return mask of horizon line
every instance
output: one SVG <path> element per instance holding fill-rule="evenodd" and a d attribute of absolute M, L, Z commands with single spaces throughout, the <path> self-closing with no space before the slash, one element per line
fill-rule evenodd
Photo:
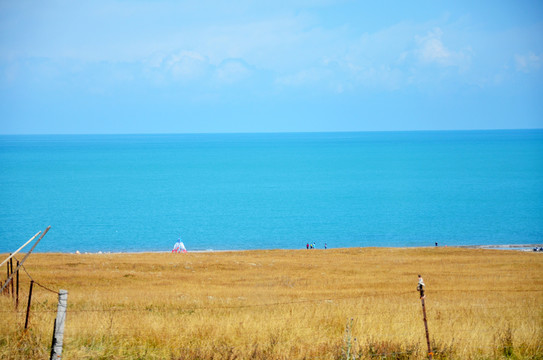
<path fill-rule="evenodd" d="M 364 133 L 397 133 L 420 132 L 467 132 L 490 131 L 518 131 L 543 130 L 543 127 L 536 127 L 532 128 L 491 128 L 469 129 L 429 129 L 407 130 L 343 130 L 321 131 L 252 131 L 198 132 L 134 132 L 118 133 L 114 132 L 94 133 L 0 133 L 0 136 L 124 136 L 147 135 L 230 135 L 285 134 L 321 134 Z"/>

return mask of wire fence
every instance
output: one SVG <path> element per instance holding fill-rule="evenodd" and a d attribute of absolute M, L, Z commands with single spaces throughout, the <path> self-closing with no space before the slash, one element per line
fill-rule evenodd
<path fill-rule="evenodd" d="M 328 303 L 332 301 L 338 302 L 347 298 L 327 298 L 325 299 L 318 299 L 282 302 L 254 304 L 239 305 L 217 306 L 183 307 L 179 306 L 176 310 L 186 312 L 222 310 L 231 310 L 248 308 L 277 307 L 275 306 L 315 303 Z M 89 313 L 120 313 L 127 312 L 132 313 L 136 312 L 147 313 L 168 313 L 174 310 L 171 308 L 140 307 L 126 308 L 127 307 L 117 308 L 114 307 L 110 308 L 75 309 L 67 309 L 68 314 Z M 468 306 L 474 309 L 480 308 L 486 311 L 494 310 L 509 309 L 512 305 L 494 306 L 488 306 L 476 304 Z M 38 307 L 33 313 L 47 313 L 56 312 L 56 309 L 39 309 L 40 306 L 32 305 Z M 0 313 L 24 313 L 26 310 L 4 309 Z M 355 312 L 354 315 L 375 315 L 373 310 L 368 312 Z M 51 290 L 35 282 L 35 284 L 57 295 L 58 293 Z M 438 310 L 432 309 L 427 312 L 430 314 L 437 312 Z M 543 305 L 538 309 L 534 309 L 534 311 L 543 311 Z"/>
<path fill-rule="evenodd" d="M 129 316 L 147 314 L 170 314 L 174 310 L 171 306 L 159 307 L 141 306 L 127 307 L 123 307 L 67 309 L 68 316 L 74 317 L 83 316 L 93 313 L 105 316 L 92 318 L 94 328 L 89 328 L 88 324 L 79 322 L 78 325 L 68 325 L 66 334 L 71 335 L 81 332 L 101 334 L 106 329 L 111 334 L 120 335 L 124 333 L 129 334 L 134 331 L 133 326 L 120 324 L 114 321 L 125 314 Z M 343 296 L 261 303 L 230 305 L 218 305 L 192 306 L 174 309 L 179 315 L 179 310 L 183 314 L 198 312 L 260 308 L 265 309 L 275 307 L 311 304 L 326 304 L 339 303 L 343 301 L 358 300 L 368 293 L 363 293 L 352 296 Z M 449 328 L 445 331 L 435 326 L 440 321 L 435 321 L 432 331 L 447 344 L 451 344 L 463 342 L 470 343 L 476 341 L 481 334 L 496 336 L 502 329 L 498 327 L 478 328 L 477 334 L 473 334 L 473 328 Z M 359 344 L 353 347 L 353 351 L 365 352 L 363 358 L 399 358 L 416 354 L 426 354 L 422 347 L 415 348 L 405 351 L 389 351 L 369 350 L 367 340 L 363 347 Z M 175 348 L 176 352 L 193 353 L 207 353 L 211 351 L 230 352 L 238 352 L 244 350 L 233 346 L 215 343 L 211 341 L 207 346 L 184 346 Z M 53 303 L 47 300 L 33 302 L 32 314 L 47 316 L 52 313 L 57 313 Z M 149 344 L 132 344 L 128 346 L 116 346 L 108 343 L 102 346 L 111 352 L 125 352 L 129 347 L 132 352 L 149 351 Z M 474 311 L 497 312 L 511 308 L 510 304 L 488 306 L 481 303 L 472 303 L 462 306 Z M 48 294 L 58 295 L 58 291 L 52 290 L 54 286 L 37 281 L 22 264 L 21 268 L 29 279 Z M 396 319 L 389 325 L 400 326 L 407 326 L 420 325 L 420 314 L 416 314 L 412 319 Z M 350 316 L 354 318 L 363 318 L 369 316 L 375 316 L 375 310 L 350 312 Z M 295 324 L 296 328 L 310 331 L 318 331 L 317 326 Z M 22 314 L 29 310 L 1 309 L 0 313 L 11 313 Z M 258 347 L 262 349 L 268 347 L 270 343 L 253 342 L 246 346 Z M 331 355 L 314 355 L 311 359 L 329 359 Z M 394 296 L 401 296 L 415 293 L 415 291 L 396 292 Z M 543 304 L 538 308 L 534 310 L 541 314 L 543 310 Z M 536 290 L 524 290 L 528 292 L 543 292 L 543 288 Z M 65 344 L 69 349 L 71 345 L 69 336 Z M 406 339 L 412 336 L 412 332 L 405 332 Z M 429 310 L 430 317 L 437 311 Z M 543 344 L 537 351 L 543 352 Z M 495 290 L 492 292 L 505 292 L 502 290 Z M 20 352 L 28 349 L 21 347 Z"/>
<path fill-rule="evenodd" d="M 332 297 L 328 297 L 312 299 L 305 299 L 265 303 L 261 303 L 234 305 L 222 305 L 187 307 L 183 307 L 182 311 L 186 312 L 241 309 L 248 308 L 261 308 L 291 305 L 317 303 L 336 303 L 347 300 L 359 300 L 363 295 L 359 294 L 354 296 Z M 171 308 L 148 307 L 150 306 L 128 308 L 124 307 L 97 308 L 83 309 L 68 309 L 68 314 L 100 312 L 109 313 L 136 312 L 149 313 L 172 312 Z M 497 310 L 510 308 L 511 304 L 489 306 L 485 304 L 477 303 L 470 303 L 468 307 L 474 309 L 480 308 L 486 311 L 493 310 Z M 53 290 L 51 285 L 45 285 L 39 282 L 33 277 L 30 274 L 23 264 L 21 268 L 30 280 L 36 285 L 52 294 L 58 295 L 58 291 Z M 56 309 L 40 309 L 40 306 L 34 306 L 38 308 L 32 313 L 45 313 L 56 312 Z M 25 312 L 24 310 L 2 309 L 0 313 L 10 313 L 17 312 L 21 313 Z M 415 291 L 406 291 L 402 292 L 397 292 L 391 295 L 398 296 L 413 294 Z M 373 314 L 373 310 L 368 312 L 357 312 L 353 315 L 363 316 Z M 543 288 L 534 290 L 522 290 L 528 292 L 543 292 Z M 488 290 L 495 292 L 503 292 L 500 290 Z M 543 312 L 543 303 L 539 310 Z M 429 310 L 430 315 L 433 310 Z"/>

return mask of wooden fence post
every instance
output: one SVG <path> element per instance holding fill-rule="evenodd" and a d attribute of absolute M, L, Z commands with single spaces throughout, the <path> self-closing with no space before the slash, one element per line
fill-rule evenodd
<path fill-rule="evenodd" d="M 19 262 L 17 259 L 17 266 L 16 283 L 16 299 L 15 306 L 16 310 L 18 309 L 19 297 Z"/>
<path fill-rule="evenodd" d="M 424 297 L 422 297 L 421 300 L 423 312 L 423 317 L 425 328 L 426 338 L 427 342 L 428 354 L 428 359 L 433 359 L 433 354 L 432 349 L 430 343 L 429 333 L 428 329 L 427 318 L 426 314 Z"/>
<path fill-rule="evenodd" d="M 26 331 L 28 327 L 30 308 L 32 295 L 32 291 L 34 282 L 35 281 L 31 280 L 30 284 L 28 300 L 27 310 L 26 314 L 25 327 L 25 331 Z"/>
<path fill-rule="evenodd" d="M 51 353 L 50 360 L 59 360 L 61 359 L 63 343 L 64 325 L 65 325 L 67 302 L 67 297 L 68 291 L 60 289 L 58 295 L 59 295 L 57 309 L 57 315 L 54 324 L 54 330 L 51 349 Z"/>
<path fill-rule="evenodd" d="M 14 282 L 12 278 L 11 284 L 11 288 L 12 298 L 15 298 L 14 286 Z M 13 258 L 11 258 L 10 261 L 10 273 L 13 274 Z"/>
<path fill-rule="evenodd" d="M 423 318 L 425 329 L 426 338 L 428 351 L 428 359 L 432 360 L 433 358 L 433 354 L 430 342 L 430 340 L 428 328 L 426 311 L 425 306 L 424 282 L 423 281 L 421 275 L 419 275 L 419 282 L 417 288 L 417 289 L 420 293 L 420 298 L 422 306 L 423 316 Z"/>
<path fill-rule="evenodd" d="M 6 280 L 6 287 L 5 285 L 7 295 L 9 295 L 9 285 L 10 273 L 9 260 L 7 263 L 6 261 L 7 278 L 8 280 Z"/>

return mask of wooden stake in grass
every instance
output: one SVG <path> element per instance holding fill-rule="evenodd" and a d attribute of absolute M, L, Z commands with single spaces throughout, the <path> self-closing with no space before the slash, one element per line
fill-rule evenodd
<path fill-rule="evenodd" d="M 13 278 L 11 281 L 11 290 L 12 298 L 15 298 L 14 285 Z M 13 258 L 11 258 L 9 263 L 10 265 L 10 274 L 13 274 Z"/>
<path fill-rule="evenodd" d="M 18 309 L 19 297 L 19 261 L 17 261 L 17 266 L 16 283 L 16 297 L 15 306 L 16 310 Z"/>
<path fill-rule="evenodd" d="M 65 324 L 67 303 L 67 297 L 68 291 L 61 289 L 58 294 L 59 295 L 58 302 L 57 311 L 57 315 L 54 324 L 54 330 L 51 349 L 51 353 L 50 360 L 59 360 L 61 359 L 63 343 L 63 337 Z"/>
<path fill-rule="evenodd" d="M 10 274 L 10 271 L 9 262 L 10 261 L 6 262 L 7 274 L 7 279 L 9 280 L 6 280 L 6 285 L 9 285 Z M 9 295 L 9 286 L 8 287 L 4 286 L 4 287 L 6 290 L 7 295 Z"/>
<path fill-rule="evenodd" d="M 29 317 L 30 308 L 32 295 L 32 291 L 34 282 L 35 281 L 31 280 L 30 284 L 28 300 L 26 316 L 25 325 L 25 331 L 26 331 L 28 327 Z"/>
<path fill-rule="evenodd" d="M 425 302 L 424 287 L 425 285 L 421 276 L 422 275 L 418 275 L 419 280 L 417 288 L 420 293 L 420 297 L 422 306 L 423 314 L 423 321 L 424 321 L 426 337 L 428 350 L 428 359 L 432 360 L 433 358 L 433 354 L 430 343 L 429 333 L 428 329 L 426 312 L 425 307 Z"/>

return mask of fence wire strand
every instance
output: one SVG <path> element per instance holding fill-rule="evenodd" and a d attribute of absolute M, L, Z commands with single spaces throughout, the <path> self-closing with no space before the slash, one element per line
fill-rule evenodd
<path fill-rule="evenodd" d="M 52 293 L 58 294 L 58 291 L 53 290 L 46 286 L 36 281 L 30 274 L 26 268 L 22 263 L 20 266 L 26 274 L 34 283 L 34 284 L 39 286 L 48 291 Z M 17 261 L 19 261 L 16 257 L 12 257 Z M 12 280 L 13 282 L 13 279 Z"/>

